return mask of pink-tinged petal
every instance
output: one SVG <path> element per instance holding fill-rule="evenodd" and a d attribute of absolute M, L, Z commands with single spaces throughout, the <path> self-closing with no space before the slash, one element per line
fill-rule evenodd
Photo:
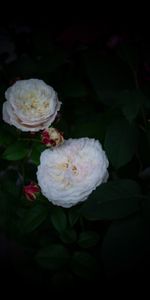
<path fill-rule="evenodd" d="M 50 128 L 49 128 L 43 131 L 41 135 L 42 143 L 49 147 L 52 147 L 60 145 L 64 142 L 63 133 L 58 130 L 58 129 L 52 127 Z"/>
<path fill-rule="evenodd" d="M 24 185 L 23 192 L 28 200 L 30 201 L 34 201 L 35 200 L 37 195 L 36 195 L 39 191 L 40 193 L 40 189 L 38 185 L 33 182 L 32 181 L 29 185 L 25 186 Z"/>
<path fill-rule="evenodd" d="M 20 80 L 16 81 L 13 85 L 6 90 L 5 95 L 7 101 L 3 105 L 3 120 L 7 123 L 14 126 L 22 131 L 36 132 L 44 129 L 49 127 L 55 119 L 58 111 L 60 111 L 61 103 L 58 99 L 57 94 L 51 86 L 47 85 L 44 81 L 37 79 L 30 79 L 28 80 Z"/>
<path fill-rule="evenodd" d="M 42 194 L 51 202 L 55 205 L 61 206 L 66 208 L 75 205 L 79 202 L 85 201 L 92 192 L 98 186 L 108 180 L 108 172 L 107 170 L 109 163 L 106 155 L 102 148 L 102 147 L 98 140 L 86 138 L 81 138 L 79 139 L 73 139 L 65 140 L 63 144 L 58 147 L 54 147 L 53 150 L 48 149 L 42 152 L 40 159 L 40 164 L 37 173 L 38 183 L 41 189 Z"/>

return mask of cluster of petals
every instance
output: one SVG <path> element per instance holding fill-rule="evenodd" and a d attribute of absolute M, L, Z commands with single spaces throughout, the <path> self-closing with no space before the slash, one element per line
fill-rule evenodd
<path fill-rule="evenodd" d="M 51 202 L 55 205 L 66 207 L 70 207 L 80 202 L 85 201 L 92 192 L 97 187 L 108 179 L 108 161 L 105 153 L 103 150 L 101 145 L 98 140 L 86 138 L 82 138 L 78 139 L 71 139 L 65 140 L 63 144 L 58 147 L 53 148 L 44 150 L 41 155 L 40 160 L 40 164 L 38 167 L 37 175 L 38 183 L 41 189 L 42 194 Z"/>
<path fill-rule="evenodd" d="M 49 128 L 44 130 L 41 135 L 42 141 L 42 143 L 46 145 L 48 147 L 54 147 L 59 145 L 63 143 L 64 142 L 63 133 L 58 130 L 58 129 L 51 127 Z"/>
<path fill-rule="evenodd" d="M 61 103 L 58 99 L 57 94 L 51 86 L 47 85 L 44 81 L 37 79 L 29 79 L 27 80 L 20 80 L 16 81 L 13 85 L 6 90 L 5 94 L 6 100 L 3 105 L 3 120 L 7 123 L 16 127 L 22 131 L 26 131 L 35 132 L 49 127 L 55 119 L 58 111 L 60 110 Z"/>
<path fill-rule="evenodd" d="M 36 198 L 38 192 L 40 192 L 40 188 L 39 187 L 36 183 L 32 182 L 29 183 L 31 184 L 29 184 L 25 186 L 24 185 L 23 191 L 26 198 L 30 201 L 34 201 Z"/>

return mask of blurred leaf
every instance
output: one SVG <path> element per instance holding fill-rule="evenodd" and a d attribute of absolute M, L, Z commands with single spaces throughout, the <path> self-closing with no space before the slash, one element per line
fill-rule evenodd
<path fill-rule="evenodd" d="M 1 127 L 0 130 L 0 145 L 5 146 L 9 145 L 10 144 L 14 141 L 14 137 L 7 131 L 6 130 L 4 127 Z"/>
<path fill-rule="evenodd" d="M 68 210 L 68 215 L 70 226 L 74 226 L 78 220 L 80 216 L 80 211 L 78 207 L 73 207 Z"/>
<path fill-rule="evenodd" d="M 141 170 L 143 170 L 143 168 L 150 165 L 150 154 L 149 156 L 150 150 L 150 132 L 149 125 L 147 122 L 147 128 L 146 133 L 144 128 L 144 130 L 140 130 L 139 133 L 139 139 L 138 152 L 139 158 L 141 162 Z"/>
<path fill-rule="evenodd" d="M 35 61 L 32 58 L 25 54 L 24 54 L 18 58 L 18 59 L 7 66 L 7 71 L 10 77 L 11 78 L 16 77 L 16 75 L 23 78 L 27 77 L 31 78 L 31 74 L 36 74 L 37 72 L 37 65 Z"/>
<path fill-rule="evenodd" d="M 22 188 L 22 182 L 20 178 L 20 174 L 18 174 L 18 171 L 12 168 L 12 169 L 5 170 L 5 172 L 1 178 L 0 183 L 0 189 L 8 194 L 10 198 L 9 202 L 10 206 L 13 200 L 13 202 L 17 202 L 18 197 L 20 197 L 20 193 Z"/>
<path fill-rule="evenodd" d="M 139 177 L 143 180 L 149 180 L 150 178 L 150 167 L 148 167 L 146 168 L 139 173 Z"/>
<path fill-rule="evenodd" d="M 82 81 L 79 77 L 78 75 L 72 74 L 69 73 L 66 79 L 63 81 L 62 86 L 62 92 L 64 97 L 73 97 L 77 98 L 84 97 L 87 95 L 87 89 L 86 87 Z"/>
<path fill-rule="evenodd" d="M 99 236 L 96 232 L 92 231 L 86 231 L 81 233 L 80 233 L 78 241 L 79 246 L 83 248 L 87 248 L 95 246 L 99 241 Z"/>
<path fill-rule="evenodd" d="M 40 163 L 40 157 L 41 153 L 45 150 L 45 146 L 42 144 L 37 143 L 33 143 L 32 150 L 30 157 L 30 158 L 34 164 L 38 166 Z"/>
<path fill-rule="evenodd" d="M 149 257 L 150 245 L 149 228 L 145 226 L 145 224 L 140 216 L 137 215 L 132 217 L 125 220 L 117 221 L 112 223 L 109 228 L 104 238 L 102 249 L 102 257 L 105 270 L 108 276 L 113 276 L 117 274 L 128 272 L 128 275 L 135 267 L 135 270 L 141 272 L 140 267 L 145 261 L 145 267 L 147 264 L 147 258 Z"/>
<path fill-rule="evenodd" d="M 113 181 L 103 184 L 93 192 L 90 198 L 82 205 L 81 211 L 85 217 L 91 220 L 109 220 L 114 219 L 123 218 L 139 210 L 140 206 L 139 205 L 139 201 L 141 196 L 141 192 L 138 184 L 134 181 L 126 179 L 121 180 L 117 180 Z"/>
<path fill-rule="evenodd" d="M 75 230 L 70 228 L 65 229 L 62 233 L 61 231 L 60 238 L 64 243 L 66 243 L 70 244 L 75 242 L 77 238 L 77 235 Z"/>
<path fill-rule="evenodd" d="M 21 232 L 24 233 L 29 233 L 33 231 L 37 228 L 46 220 L 48 212 L 47 208 L 41 205 L 37 205 L 28 209 L 25 213 L 23 217 L 20 222 L 21 222 Z"/>
<path fill-rule="evenodd" d="M 18 135 L 20 134 L 19 130 L 18 130 L 13 126 L 9 126 L 8 124 L 2 123 L 0 127 L 0 145 L 6 147 L 11 144 L 18 139 Z"/>
<path fill-rule="evenodd" d="M 62 52 L 64 51 L 58 51 L 60 50 L 56 49 L 57 50 L 52 53 L 51 53 L 47 56 L 40 57 L 40 58 L 36 63 L 36 65 L 38 73 L 42 75 L 43 74 L 53 72 L 57 70 L 60 66 L 66 63 L 65 55 L 66 54 Z"/>
<path fill-rule="evenodd" d="M 57 120 L 55 124 L 54 122 L 54 127 L 58 129 L 59 131 L 63 132 L 64 136 L 64 138 L 68 137 L 69 133 L 68 135 L 69 128 L 67 127 L 69 127 L 66 120 L 64 115 L 62 113 L 62 117 L 61 115 L 60 120 L 59 119 L 57 123 Z"/>
<path fill-rule="evenodd" d="M 144 218 L 144 219 L 150 226 L 150 193 L 147 197 L 148 198 L 143 200 L 145 201 L 142 202 L 142 214 Z"/>
<path fill-rule="evenodd" d="M 149 110 L 150 108 L 150 88 L 149 81 L 147 85 L 148 86 L 142 87 L 142 91 L 145 98 L 144 101 L 144 107 L 147 109 L 145 110 Z"/>
<path fill-rule="evenodd" d="M 124 115 L 127 119 L 130 123 L 131 122 L 136 118 L 138 114 L 142 104 L 144 103 L 145 99 L 145 97 L 140 90 L 135 90 L 131 91 L 123 91 L 119 93 L 117 98 L 118 100 L 118 106 L 121 108 Z"/>
<path fill-rule="evenodd" d="M 75 252 L 72 258 L 71 267 L 72 271 L 78 276 L 86 279 L 90 279 L 94 278 L 94 276 L 96 272 L 96 261 L 94 257 L 90 254 L 86 252 Z"/>
<path fill-rule="evenodd" d="M 66 264 L 69 260 L 70 256 L 67 249 L 63 246 L 59 244 L 54 244 L 52 245 L 42 249 L 37 253 L 36 257 L 36 261 L 43 267 L 47 269 L 53 270 L 57 270 L 62 268 L 62 267 L 66 265 Z"/>
<path fill-rule="evenodd" d="M 7 160 L 18 160 L 22 159 L 27 155 L 29 150 L 28 145 L 28 143 L 21 141 L 19 141 L 7 147 L 7 149 L 5 150 L 3 154 L 3 158 Z"/>
<path fill-rule="evenodd" d="M 129 162 L 132 158 L 135 152 L 137 147 L 138 137 L 138 133 L 137 128 L 133 125 L 129 124 L 127 120 L 123 118 L 120 118 L 115 120 L 115 118 L 108 128 L 105 139 L 105 149 L 108 156 L 113 166 L 117 169 L 123 166 Z"/>
<path fill-rule="evenodd" d="M 87 137 L 92 138 L 99 139 L 101 142 L 104 138 L 105 134 L 107 128 L 109 124 L 112 120 L 115 115 L 113 113 L 109 112 L 101 114 L 94 114 L 87 118 L 87 120 L 82 120 L 78 119 L 72 128 L 71 133 L 73 137 L 77 137 L 79 138 L 85 136 L 89 136 Z"/>
<path fill-rule="evenodd" d="M 101 101 L 105 104 L 111 104 L 113 103 L 114 93 L 115 91 L 115 93 L 121 90 L 130 89 L 134 88 L 134 81 L 132 72 L 128 66 L 128 65 L 123 62 L 120 58 L 112 54 L 105 54 L 105 55 L 98 53 L 86 53 L 84 60 L 87 73 L 96 92 L 99 97 L 100 101 Z"/>
<path fill-rule="evenodd" d="M 8 193 L 7 194 L 5 190 L 5 192 L 0 190 L 0 229 L 4 230 L 5 233 L 8 228 L 9 228 L 10 224 L 11 217 L 12 205 L 11 197 Z"/>
<path fill-rule="evenodd" d="M 28 184 L 30 181 L 35 182 L 37 181 L 36 173 L 37 171 L 37 165 L 35 165 L 35 163 L 29 159 L 24 162 L 24 166 L 22 167 L 24 167 L 25 181 Z"/>
<path fill-rule="evenodd" d="M 63 209 L 64 208 L 59 207 L 55 207 L 52 209 L 51 216 L 51 221 L 54 227 L 57 231 L 61 233 L 61 232 L 65 230 L 67 225 L 67 218 L 65 213 Z"/>
<path fill-rule="evenodd" d="M 136 71 L 138 66 L 138 53 L 137 48 L 132 45 L 126 44 L 122 44 L 118 47 L 118 51 L 117 51 L 119 55 L 124 61 L 128 63 L 131 68 Z"/>
<path fill-rule="evenodd" d="M 83 99 L 83 98 L 77 100 L 77 98 L 69 98 L 69 101 L 66 100 L 65 105 L 65 111 L 67 115 L 68 116 L 66 116 L 71 125 L 75 123 L 75 125 L 77 125 L 79 127 L 78 125 L 84 123 L 89 120 L 89 115 L 90 117 L 90 119 L 95 116 L 95 105 L 93 100 L 89 101 L 87 99 Z M 71 110 L 71 115 L 70 113 Z"/>

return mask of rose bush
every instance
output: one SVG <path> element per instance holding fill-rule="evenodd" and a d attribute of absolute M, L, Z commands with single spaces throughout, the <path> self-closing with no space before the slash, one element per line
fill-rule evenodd
<path fill-rule="evenodd" d="M 9 124 L 13 125 L 22 131 L 30 131 L 35 132 L 47 128 L 51 125 L 55 118 L 60 108 L 61 103 L 58 99 L 57 94 L 52 87 L 48 85 L 41 80 L 37 79 L 30 79 L 28 80 L 20 80 L 7 89 L 5 93 L 6 101 L 3 105 L 3 120 Z"/>
<path fill-rule="evenodd" d="M 18 56 L 17 60 L 10 64 L 6 65 L 4 57 L 0 56 L 0 76 L 1 80 L 0 95 L 4 121 L 0 127 L 0 151 L 1 155 L 0 174 L 0 232 L 6 236 L 11 242 L 16 242 L 16 248 L 21 247 L 25 255 L 20 256 L 16 250 L 14 254 L 10 246 L 10 255 L 7 256 L 8 251 L 3 251 L 9 265 L 8 270 L 4 260 L 4 269 L 6 273 L 7 285 L 9 274 L 12 284 L 12 262 L 20 281 L 34 283 L 36 288 L 40 282 L 43 290 L 47 282 L 49 291 L 51 284 L 57 288 L 66 286 L 67 290 L 72 286 L 76 289 L 81 279 L 81 286 L 88 287 L 93 283 L 100 288 L 105 284 L 120 282 L 133 282 L 133 278 L 141 281 L 140 271 L 149 270 L 150 237 L 149 233 L 150 221 L 150 181 L 150 119 L 149 82 L 145 79 L 146 73 L 144 66 L 149 63 L 149 50 L 144 53 L 146 44 L 139 45 L 139 36 L 135 38 L 132 45 L 132 36 L 128 37 L 122 36 L 122 40 L 115 48 L 108 45 L 110 40 L 116 33 L 112 32 L 92 45 L 76 42 L 75 48 L 61 47 L 57 40 L 56 44 L 50 41 L 49 27 L 41 38 L 34 30 L 24 43 L 18 36 L 12 35 L 14 28 L 10 27 L 12 40 L 15 36 L 16 52 Z M 59 114 L 60 104 L 55 89 L 63 103 L 63 109 Z M 44 79 L 48 86 L 42 80 L 28 79 L 35 77 Z M 26 80 L 20 80 L 13 84 L 18 78 Z M 28 48 L 30 39 L 32 43 Z M 2 249 L 7 250 L 2 244 Z"/>

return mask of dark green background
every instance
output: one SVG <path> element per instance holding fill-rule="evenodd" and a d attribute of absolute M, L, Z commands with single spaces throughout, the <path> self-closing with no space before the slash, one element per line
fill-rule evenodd
<path fill-rule="evenodd" d="M 0 106 L 5 101 L 4 92 L 17 78 L 23 79 L 38 78 L 53 86 L 62 102 L 62 106 L 59 117 L 53 125 L 62 131 L 66 139 L 71 137 L 75 138 L 86 137 L 99 139 L 109 159 L 109 181 L 95 190 L 86 202 L 69 209 L 65 209 L 52 206 L 45 198 L 39 196 L 35 202 L 29 204 L 22 192 L 23 185 L 36 180 L 36 171 L 41 151 L 46 148 L 40 143 L 40 133 L 33 138 L 30 134 L 22 133 L 1 121 L 0 132 L 0 151 L 1 155 L 0 174 L 0 256 L 3 273 L 3 279 L 10 281 L 15 278 L 21 283 L 29 282 L 34 285 L 50 286 L 59 288 L 92 285 L 104 287 L 116 282 L 124 284 L 138 281 L 147 280 L 150 264 L 150 149 L 150 45 L 146 27 L 142 28 L 138 22 L 120 22 L 104 17 L 102 13 L 99 17 L 91 19 L 72 16 L 68 19 L 61 16 L 58 22 L 52 17 L 45 13 L 39 20 L 28 15 L 28 20 L 24 17 L 10 18 L 9 23 L 1 20 L 0 35 L 1 50 L 4 40 L 9 40 L 14 45 L 16 60 L 9 62 L 9 47 L 0 52 Z"/>

